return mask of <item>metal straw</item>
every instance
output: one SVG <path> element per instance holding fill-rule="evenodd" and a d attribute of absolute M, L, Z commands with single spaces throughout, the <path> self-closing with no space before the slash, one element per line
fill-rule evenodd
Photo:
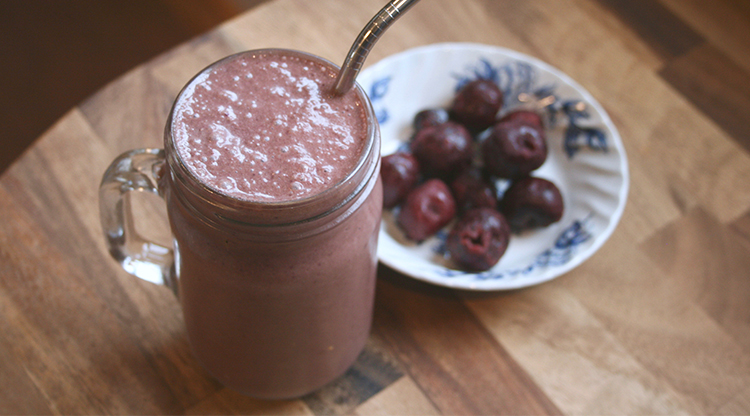
<path fill-rule="evenodd" d="M 380 12 L 373 17 L 360 33 L 350 49 L 338 75 L 334 89 L 335 95 L 343 95 L 353 87 L 356 78 L 368 54 L 382 33 L 399 17 L 401 13 L 405 12 L 419 0 L 391 0 Z"/>

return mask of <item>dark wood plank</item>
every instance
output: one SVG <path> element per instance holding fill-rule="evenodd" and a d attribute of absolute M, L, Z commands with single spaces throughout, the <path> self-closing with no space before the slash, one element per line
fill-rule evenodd
<path fill-rule="evenodd" d="M 36 414 L 54 414 L 53 409 L 49 405 L 44 394 L 37 386 L 34 379 L 30 376 L 26 367 L 12 351 L 14 346 L 5 345 L 7 337 L 3 336 L 0 340 L 0 376 L 0 408 L 0 414 L 5 415 Z M 0 250 L 0 263 L 4 260 Z"/>
<path fill-rule="evenodd" d="M 401 362 L 404 368 L 438 409 L 445 414 L 557 414 L 561 413 L 529 376 L 475 318 L 453 291 L 415 282 L 381 265 L 377 291 L 374 333 L 385 341 L 388 347 Z"/>
<path fill-rule="evenodd" d="M 738 233 L 750 243 L 750 211 L 736 220 L 731 224 L 731 228 Z"/>
<path fill-rule="evenodd" d="M 725 2 L 730 4 L 737 10 L 741 13 L 748 19 L 750 19 L 750 2 L 743 0 L 722 0 Z"/>
<path fill-rule="evenodd" d="M 719 50 L 711 45 L 704 44 L 667 63 L 660 73 L 662 77 L 716 123 L 743 147 L 750 151 L 750 82 L 750 75 Z"/>
<path fill-rule="evenodd" d="M 342 415 L 351 414 L 356 407 L 388 386 L 403 376 L 403 372 L 395 358 L 384 347 L 381 340 L 375 336 L 371 336 L 364 350 L 353 365 L 344 375 L 317 392 L 312 393 L 302 398 L 309 408 L 317 415 L 328 415 L 333 414 Z"/>
<path fill-rule="evenodd" d="M 650 47 L 666 61 L 682 55 L 703 42 L 704 38 L 676 16 L 658 1 L 654 0 L 599 0 L 599 2 L 616 14 L 623 22 L 637 32 Z"/>

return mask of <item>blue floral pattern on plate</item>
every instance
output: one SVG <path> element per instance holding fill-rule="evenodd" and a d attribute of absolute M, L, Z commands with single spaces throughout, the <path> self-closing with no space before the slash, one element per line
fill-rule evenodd
<path fill-rule="evenodd" d="M 538 267 L 560 266 L 569 262 L 573 257 L 579 245 L 589 240 L 593 236 L 586 228 L 586 217 L 582 220 L 576 220 L 561 233 L 557 238 L 554 245 L 540 253 L 527 267 L 495 271 L 491 270 L 477 273 L 447 268 L 438 270 L 437 273 L 449 278 L 465 276 L 469 275 L 473 278 L 480 280 L 500 279 L 524 275 L 534 272 Z M 445 248 L 446 232 L 442 230 L 435 236 L 439 242 L 433 249 L 435 253 L 442 256 L 446 255 Z"/>
<path fill-rule="evenodd" d="M 381 125 L 385 123 L 389 120 L 388 111 L 385 107 L 379 106 L 380 103 L 388 91 L 389 84 L 392 77 L 389 75 L 374 82 L 369 90 L 369 97 L 375 110 L 375 114 L 378 121 Z"/>
<path fill-rule="evenodd" d="M 505 108 L 513 108 L 520 104 L 519 97 L 524 94 L 537 100 L 550 99 L 551 104 L 545 106 L 544 110 L 550 123 L 554 124 L 558 122 L 561 113 L 567 122 L 563 144 L 566 155 L 571 159 L 583 148 L 587 147 L 591 150 L 596 151 L 606 152 L 608 148 L 606 135 L 603 130 L 595 127 L 587 127 L 581 123 L 590 118 L 590 114 L 585 107 L 581 108 L 581 100 L 561 100 L 556 93 L 556 88 L 555 84 L 537 85 L 537 70 L 530 64 L 520 61 L 508 61 L 495 66 L 487 58 L 481 57 L 476 63 L 467 66 L 463 73 L 452 74 L 456 80 L 454 91 L 459 91 L 463 86 L 476 79 L 487 79 L 492 81 L 500 87 L 506 100 Z M 389 121 L 389 110 L 382 102 L 388 92 L 388 88 L 393 75 L 388 75 L 374 81 L 369 91 L 370 100 L 373 104 L 378 122 L 382 125 Z"/>

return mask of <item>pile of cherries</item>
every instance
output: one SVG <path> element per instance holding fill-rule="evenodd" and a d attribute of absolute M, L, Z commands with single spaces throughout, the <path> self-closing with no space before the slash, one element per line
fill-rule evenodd
<path fill-rule="evenodd" d="M 501 89 L 491 80 L 479 79 L 468 83 L 458 91 L 449 109 L 429 109 L 418 112 L 413 121 L 415 132 L 409 144 L 409 149 L 383 157 L 381 172 L 384 188 L 384 208 L 389 209 L 401 205 L 396 218 L 397 223 L 409 239 L 420 242 L 432 235 L 458 217 L 445 242 L 446 253 L 462 270 L 485 271 L 495 265 L 506 251 L 511 234 L 549 225 L 560 220 L 563 213 L 563 200 L 557 185 L 547 180 L 530 175 L 546 161 L 548 151 L 543 121 L 539 113 L 524 109 L 510 110 L 500 120 L 495 119 L 503 106 L 504 98 Z M 510 185 L 499 198 L 495 183 L 498 178 L 510 180 Z"/>

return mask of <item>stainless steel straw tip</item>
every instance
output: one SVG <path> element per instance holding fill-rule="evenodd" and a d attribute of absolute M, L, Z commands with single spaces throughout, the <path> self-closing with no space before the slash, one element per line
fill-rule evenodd
<path fill-rule="evenodd" d="M 334 88 L 334 93 L 338 95 L 343 95 L 353 87 L 356 78 L 363 65 L 365 60 L 373 46 L 384 31 L 403 13 L 420 0 L 391 0 L 380 12 L 375 15 L 359 34 L 349 51 L 342 67 L 338 74 Z"/>

